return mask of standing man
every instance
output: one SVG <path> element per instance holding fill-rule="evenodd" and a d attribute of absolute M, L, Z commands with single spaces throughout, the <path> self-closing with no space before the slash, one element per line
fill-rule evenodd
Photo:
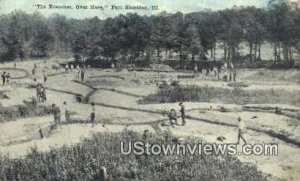
<path fill-rule="evenodd" d="M 48 75 L 46 70 L 44 68 L 43 71 L 44 83 L 46 83 L 48 78 Z"/>
<path fill-rule="evenodd" d="M 6 80 L 5 80 L 7 85 L 11 84 L 10 83 L 10 79 L 11 79 L 10 73 L 7 73 L 6 76 Z"/>
<path fill-rule="evenodd" d="M 3 72 L 2 76 L 1 74 L 3 85 L 4 86 L 6 82 L 6 72 Z"/>
<path fill-rule="evenodd" d="M 91 104 L 92 107 L 90 117 L 91 115 L 91 119 L 92 127 L 94 127 L 95 123 L 95 105 L 93 101 Z"/>
<path fill-rule="evenodd" d="M 81 76 L 81 81 L 84 81 L 85 71 L 84 67 L 83 70 L 82 68 L 80 72 Z"/>
<path fill-rule="evenodd" d="M 46 90 L 41 84 L 40 89 L 40 95 L 41 93 L 40 97 L 42 102 L 46 101 L 47 99 Z"/>
<path fill-rule="evenodd" d="M 194 76 L 195 78 L 198 72 L 198 65 L 196 63 L 194 66 Z"/>
<path fill-rule="evenodd" d="M 32 70 L 32 75 L 35 75 L 36 71 L 36 70 L 35 66 Z"/>
<path fill-rule="evenodd" d="M 41 101 L 41 86 L 43 86 L 39 83 L 35 82 L 35 86 L 37 99 L 38 102 Z M 35 81 L 37 80 L 35 79 L 34 79 Z"/>
<path fill-rule="evenodd" d="M 78 79 L 80 76 L 81 70 L 79 65 L 77 65 L 76 68 L 78 75 Z"/>
<path fill-rule="evenodd" d="M 237 144 L 239 144 L 241 138 L 243 140 L 246 145 L 247 143 L 245 139 L 244 136 L 243 136 L 246 131 L 246 129 L 244 123 L 241 119 L 241 117 L 238 117 L 239 124 L 238 129 L 239 127 L 238 135 L 238 139 Z"/>
<path fill-rule="evenodd" d="M 59 126 L 60 124 L 61 119 L 60 108 L 58 107 L 54 104 L 52 104 L 52 112 L 54 116 L 54 120 L 55 126 L 56 128 L 58 124 Z"/>
<path fill-rule="evenodd" d="M 69 109 L 66 101 L 64 101 L 63 104 L 64 108 L 63 106 L 65 116 L 65 120 L 64 121 L 68 123 L 69 123 L 70 119 L 70 110 Z"/>
<path fill-rule="evenodd" d="M 180 102 L 179 105 L 181 107 L 180 112 L 181 112 L 182 124 L 184 127 L 186 125 L 185 116 L 185 108 L 182 102 Z"/>
<path fill-rule="evenodd" d="M 233 80 L 235 83 L 236 79 L 237 71 L 234 67 L 233 72 Z"/>

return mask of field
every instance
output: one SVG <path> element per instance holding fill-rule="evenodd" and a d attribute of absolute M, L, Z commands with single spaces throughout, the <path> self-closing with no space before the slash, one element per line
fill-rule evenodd
<path fill-rule="evenodd" d="M 45 159 L 45 166 L 50 162 L 48 158 L 54 152 L 62 159 L 70 159 L 66 155 L 74 156 L 72 149 L 96 144 L 90 143 L 96 140 L 102 142 L 101 136 L 108 135 L 107 139 L 121 139 L 120 134 L 127 130 L 137 136 L 147 129 L 154 135 L 159 135 L 165 132 L 169 132 L 178 139 L 188 140 L 199 139 L 209 143 L 237 143 L 237 117 L 241 117 L 245 121 L 248 131 L 245 137 L 250 144 L 263 143 L 278 144 L 279 154 L 275 156 L 238 155 L 232 158 L 224 158 L 233 165 L 228 170 L 234 170 L 241 164 L 241 172 L 235 172 L 226 177 L 225 170 L 221 169 L 215 173 L 216 179 L 239 180 L 248 173 L 252 173 L 252 180 L 263 180 L 265 176 L 270 180 L 300 180 L 300 126 L 300 72 L 296 70 L 243 69 L 238 71 L 237 83 L 219 81 L 212 75 L 204 76 L 200 74 L 195 78 L 178 78 L 182 77 L 190 77 L 194 74 L 188 71 L 172 72 L 140 71 L 142 72 L 117 71 L 109 69 L 87 69 L 84 83 L 80 81 L 76 72 L 67 73 L 63 70 L 52 69 L 54 65 L 70 61 L 66 59 L 53 58 L 46 61 L 35 60 L 17 63 L 17 70 L 12 63 L 5 63 L 0 65 L 0 70 L 10 72 L 12 76 L 11 85 L 0 86 L 1 115 L 0 132 L 0 150 L 2 157 L 1 164 L 5 165 L 9 161 L 15 169 L 19 163 L 31 168 L 31 161 L 41 162 Z M 49 114 L 49 107 L 54 103 L 61 107 L 65 100 L 72 112 L 72 124 L 65 123 L 59 128 L 52 130 L 53 116 Z M 45 84 L 47 91 L 47 101 L 42 103 L 32 103 L 32 97 L 35 97 L 35 89 L 30 87 L 35 77 L 42 83 L 42 68 L 47 68 L 50 76 Z M 180 109 L 178 102 L 183 101 L 186 108 L 187 126 L 168 126 L 168 119 L 165 113 L 174 107 L 178 113 Z M 134 178 L 127 175 L 130 171 L 120 172 L 121 168 L 104 163 L 112 179 L 117 178 L 118 174 L 129 180 Z M 97 155 L 94 151 L 101 148 L 93 145 L 90 151 L 87 147 L 84 151 L 90 153 L 85 159 L 106 157 L 108 153 Z M 91 102 L 95 102 L 97 126 L 92 127 L 90 121 Z M 68 177 L 71 172 L 70 167 L 59 164 L 55 158 L 57 178 L 66 179 L 58 170 L 65 166 Z M 97 163 L 90 171 L 82 172 L 81 178 L 88 173 L 92 179 L 99 170 L 101 163 Z M 219 167 L 221 162 L 212 157 L 208 170 Z M 137 169 L 138 175 L 149 179 L 147 169 Z M 173 157 L 160 158 L 145 160 L 151 162 L 163 159 L 172 163 Z M 31 70 L 36 62 L 38 67 L 36 76 L 31 74 Z M 41 139 L 39 133 L 40 129 L 44 131 L 45 137 Z M 189 160 L 187 164 L 193 165 L 196 161 L 203 162 L 199 160 Z M 118 151 L 114 150 L 115 159 L 120 159 Z M 170 178 L 187 179 L 170 174 Z M 83 102 L 79 103 L 76 97 L 83 97 Z M 226 139 L 221 142 L 216 139 L 221 136 Z M 123 163 L 131 158 L 123 158 L 119 163 Z M 157 178 L 167 173 L 157 172 Z M 40 180 L 45 178 L 31 177 L 30 179 Z M 74 159 L 75 166 L 81 160 Z M 1 176 L 9 168 L 2 169 Z M 195 178 L 205 178 L 205 175 L 199 175 Z M 186 159 L 181 157 L 181 163 Z M 191 169 L 197 169 L 195 164 Z M 250 169 L 251 171 L 243 171 L 243 169 Z M 208 176 L 215 175 L 209 172 Z M 173 82 L 178 81 L 178 85 Z"/>

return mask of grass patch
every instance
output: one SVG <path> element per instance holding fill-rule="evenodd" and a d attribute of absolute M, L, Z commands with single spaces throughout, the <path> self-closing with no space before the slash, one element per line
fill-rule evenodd
<path fill-rule="evenodd" d="M 0 157 L 0 180 L 99 180 L 100 167 L 106 167 L 108 176 L 108 180 L 251 180 L 257 180 L 255 181 L 265 180 L 265 177 L 259 172 L 255 166 L 240 162 L 236 157 L 227 155 L 225 156 L 208 155 L 196 156 L 170 155 L 145 155 L 137 156 L 132 154 L 125 156 L 120 153 L 120 141 L 128 142 L 135 140 L 143 140 L 150 143 L 171 144 L 178 143 L 176 138 L 169 133 L 164 133 L 160 135 L 148 135 L 146 139 L 139 133 L 126 131 L 122 133 L 100 133 L 93 135 L 93 137 L 73 146 L 68 146 L 58 149 L 53 149 L 47 153 L 40 152 L 35 148 L 26 157 L 19 159 L 11 159 L 7 157 Z M 197 141 L 190 137 L 189 142 L 193 142 L 197 143 Z"/>
<path fill-rule="evenodd" d="M 43 116 L 50 113 L 51 112 L 51 108 L 49 107 L 38 105 L 37 100 L 34 98 L 33 98 L 29 101 L 24 101 L 24 104 L 22 105 L 13 106 L 9 107 L 0 107 L 0 122 L 13 121 L 18 120 L 16 119 L 22 118 L 38 116 Z"/>
<path fill-rule="evenodd" d="M 227 84 L 228 86 L 237 88 L 240 87 L 248 87 L 250 86 L 242 82 L 231 82 Z"/>
<path fill-rule="evenodd" d="M 211 102 L 242 105 L 247 104 L 260 104 L 273 103 L 288 104 L 298 106 L 300 106 L 300 96 L 299 92 L 295 92 L 279 90 L 244 90 L 238 87 L 230 89 L 211 87 L 187 86 L 184 87 L 180 86 L 170 86 L 166 84 L 162 84 L 159 88 L 160 88 L 156 94 L 152 94 L 139 101 L 140 104 L 163 103 L 186 102 Z"/>

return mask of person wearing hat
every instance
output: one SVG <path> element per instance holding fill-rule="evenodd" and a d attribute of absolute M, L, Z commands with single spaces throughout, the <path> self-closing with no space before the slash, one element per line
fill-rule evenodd
<path fill-rule="evenodd" d="M 181 107 L 180 111 L 181 113 L 182 125 L 185 126 L 186 125 L 185 116 L 185 108 L 182 102 L 180 102 L 179 105 Z"/>
<path fill-rule="evenodd" d="M 241 118 L 242 117 L 238 117 L 237 120 L 239 121 L 238 130 L 239 128 L 238 135 L 238 139 L 237 144 L 239 144 L 241 138 L 243 140 L 246 145 L 247 143 L 244 137 L 245 136 L 243 136 L 246 131 L 246 128 L 244 123 Z"/>

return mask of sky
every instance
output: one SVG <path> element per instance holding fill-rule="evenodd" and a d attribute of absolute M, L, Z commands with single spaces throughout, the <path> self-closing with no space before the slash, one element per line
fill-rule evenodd
<path fill-rule="evenodd" d="M 125 14 L 131 12 L 135 12 L 141 15 L 148 15 L 157 14 L 163 11 L 166 11 L 170 13 L 175 13 L 179 11 L 184 13 L 195 12 L 207 9 L 218 10 L 228 8 L 235 6 L 245 6 L 266 7 L 269 1 L 270 0 L 0 0 L 0 14 L 7 14 L 15 10 L 21 10 L 30 13 L 37 11 L 47 16 L 55 13 L 62 14 L 70 18 L 74 18 L 79 19 L 93 17 L 97 16 L 101 19 L 103 19 L 116 16 L 120 14 Z M 123 7 L 127 5 L 136 6 L 136 5 L 147 6 L 149 10 L 125 10 Z M 76 9 L 76 5 L 82 6 L 91 5 L 99 6 L 103 6 L 105 10 L 81 9 Z M 58 5 L 72 6 L 72 9 L 48 9 L 49 4 Z M 112 5 L 117 6 L 122 6 L 123 10 L 111 10 Z M 35 5 L 37 4 L 46 5 L 47 9 L 38 9 Z M 151 6 L 158 6 L 159 10 L 151 10 L 150 11 Z"/>

